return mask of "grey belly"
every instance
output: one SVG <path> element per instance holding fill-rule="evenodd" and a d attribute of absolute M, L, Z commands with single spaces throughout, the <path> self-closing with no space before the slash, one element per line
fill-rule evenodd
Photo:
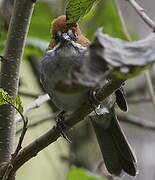
<path fill-rule="evenodd" d="M 87 99 L 87 95 L 88 96 L 86 91 L 82 91 L 84 92 L 69 94 L 65 93 L 55 92 L 49 94 L 52 100 L 57 107 L 61 110 L 70 111 L 74 111 L 78 109 Z"/>

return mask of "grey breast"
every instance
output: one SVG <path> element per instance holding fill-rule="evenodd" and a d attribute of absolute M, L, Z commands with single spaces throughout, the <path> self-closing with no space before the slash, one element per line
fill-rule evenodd
<path fill-rule="evenodd" d="M 56 84 L 65 80 L 69 79 L 72 71 L 73 71 L 75 66 L 79 66 L 84 55 L 86 50 L 87 49 L 78 44 L 78 47 L 73 45 L 68 44 L 61 47 L 58 45 L 54 48 L 53 49 L 46 52 L 45 55 L 41 61 L 40 65 L 41 71 L 41 80 L 44 87 L 46 91 L 50 96 L 52 100 L 56 105 L 59 108 L 65 110 L 73 110 L 78 108 L 82 102 L 85 95 L 85 92 L 77 92 L 75 93 L 73 92 L 69 94 L 63 93 L 62 91 L 60 92 L 55 89 Z"/>

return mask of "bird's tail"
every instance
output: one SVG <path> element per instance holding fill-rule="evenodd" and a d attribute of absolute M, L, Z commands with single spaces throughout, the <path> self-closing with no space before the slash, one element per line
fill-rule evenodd
<path fill-rule="evenodd" d="M 116 176 L 119 176 L 124 172 L 134 177 L 137 173 L 136 168 L 136 159 L 132 150 L 125 136 L 120 127 L 119 123 L 115 114 L 114 110 L 111 110 L 114 111 L 111 113 L 107 113 L 103 115 L 96 115 L 92 117 L 91 116 L 91 121 L 96 134 L 97 138 L 103 157 L 106 167 L 109 172 L 110 173 Z"/>

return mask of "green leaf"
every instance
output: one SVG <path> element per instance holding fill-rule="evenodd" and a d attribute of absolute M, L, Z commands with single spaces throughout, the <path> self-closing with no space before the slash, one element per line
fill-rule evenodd
<path fill-rule="evenodd" d="M 114 71 L 112 71 L 111 75 L 116 78 L 121 79 L 126 79 L 133 78 L 138 75 L 143 71 L 151 68 L 153 64 L 154 63 L 149 63 L 143 66 L 131 66 L 119 68 L 114 69 Z M 129 71 L 124 73 L 123 70 L 124 68 L 126 72 L 126 70 Z"/>
<path fill-rule="evenodd" d="M 70 171 L 69 169 L 67 180 L 107 180 L 106 178 L 102 178 L 92 173 L 90 173 L 90 172 L 83 169 L 77 168 L 70 168 Z"/>
<path fill-rule="evenodd" d="M 22 114 L 23 112 L 23 108 L 21 98 L 19 96 L 11 97 L 10 97 L 8 93 L 2 89 L 0 89 L 0 105 L 9 104 L 15 108 L 18 112 Z"/>
<path fill-rule="evenodd" d="M 87 13 L 88 13 L 93 6 L 95 4 L 100 0 L 68 0 L 67 7 L 66 6 L 66 11 L 67 23 L 70 24 L 75 23 Z"/>

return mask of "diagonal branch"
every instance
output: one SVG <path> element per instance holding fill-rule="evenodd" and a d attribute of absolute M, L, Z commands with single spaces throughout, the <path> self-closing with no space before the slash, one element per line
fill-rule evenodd
<path fill-rule="evenodd" d="M 148 88 L 149 92 L 149 93 L 151 100 L 154 110 L 155 110 L 155 94 L 153 85 L 151 77 L 149 70 L 146 70 L 145 72 L 145 76 Z"/>
<path fill-rule="evenodd" d="M 130 3 L 130 4 L 136 11 L 139 15 L 149 27 L 153 29 L 154 32 L 155 30 L 155 22 L 146 14 L 144 9 L 134 0 L 125 0 Z"/>
<path fill-rule="evenodd" d="M 125 21 L 121 10 L 119 6 L 119 4 L 118 0 L 114 0 L 115 6 L 116 6 L 116 10 L 117 10 L 120 21 L 121 22 L 122 30 L 127 39 L 127 40 L 132 41 L 132 38 L 129 32 Z"/>
<path fill-rule="evenodd" d="M 20 152 L 15 159 L 12 165 L 13 165 L 13 170 L 12 168 L 11 173 L 15 173 L 18 169 L 30 159 L 34 157 L 42 150 L 52 143 L 56 141 L 60 136 L 59 132 L 57 131 L 55 127 L 53 127 L 53 128 L 43 135 L 31 143 L 22 150 Z M 64 123 L 65 123 L 66 126 L 61 130 L 66 131 L 67 131 L 73 127 L 76 124 L 84 119 L 92 110 L 90 107 L 89 103 L 88 102 L 84 104 L 77 110 L 77 111 L 67 117 Z M 102 90 L 97 93 L 96 96 L 98 99 L 98 100 L 102 101 L 103 100 L 111 94 L 117 89 L 121 86 L 124 81 L 125 80 L 110 80 L 102 89 Z"/>
<path fill-rule="evenodd" d="M 143 119 L 139 117 L 133 115 L 129 115 L 125 114 L 125 115 L 120 114 L 118 117 L 119 117 L 119 120 L 125 123 L 127 123 L 133 125 L 142 129 L 148 130 L 151 131 L 155 131 L 155 123 L 154 123 L 150 121 L 150 122 Z"/>
<path fill-rule="evenodd" d="M 40 105 L 46 102 L 50 99 L 48 95 L 49 94 L 44 94 L 46 95 L 42 95 L 40 96 L 35 100 L 26 106 L 25 105 L 23 115 L 25 115 L 31 110 L 35 108 L 40 107 Z M 19 115 L 18 113 L 15 118 L 15 119 L 16 124 L 19 120 L 20 122 L 21 117 L 20 113 Z"/>

